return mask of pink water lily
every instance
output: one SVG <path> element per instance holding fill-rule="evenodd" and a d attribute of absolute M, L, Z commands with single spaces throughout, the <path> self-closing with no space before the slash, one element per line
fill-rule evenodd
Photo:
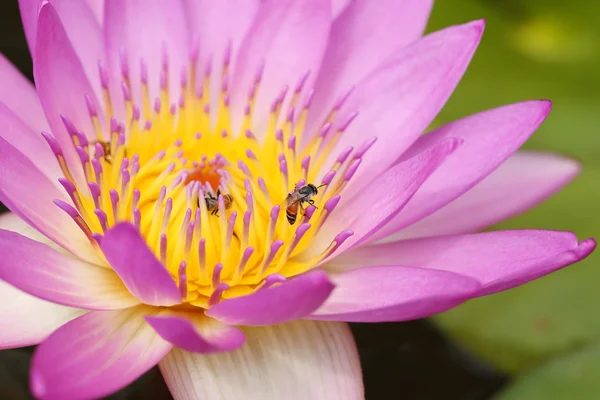
<path fill-rule="evenodd" d="M 34 64 L 35 89 L 4 59 L 0 57 L 0 199 L 13 213 L 0 218 L 0 319 L 0 347 L 7 348 L 37 344 L 30 376 L 32 394 L 41 399 L 95 399 L 126 386 L 157 363 L 175 399 L 361 399 L 364 393 L 356 348 L 346 322 L 402 321 L 429 316 L 473 298 L 517 286 L 585 258 L 596 246 L 592 238 L 580 242 L 572 232 L 532 230 L 473 233 L 535 205 L 568 183 L 579 171 L 578 163 L 556 155 L 517 151 L 551 111 L 549 101 L 525 101 L 476 114 L 422 135 L 459 82 L 483 34 L 483 20 L 451 27 L 421 38 L 433 1 L 417 0 L 226 0 L 19 0 L 23 21 Z M 285 200 L 310 183 L 318 190 L 299 204 Z"/>

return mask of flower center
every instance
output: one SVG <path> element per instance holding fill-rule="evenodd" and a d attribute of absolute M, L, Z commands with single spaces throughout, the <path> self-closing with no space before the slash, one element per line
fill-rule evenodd
<path fill-rule="evenodd" d="M 314 92 L 305 88 L 309 72 L 299 79 L 292 93 L 286 86 L 272 104 L 266 129 L 257 136 L 251 131 L 254 101 L 263 77 L 260 70 L 249 92 L 240 132 L 231 132 L 229 96 L 229 57 L 227 52 L 220 77 L 211 76 L 210 64 L 203 74 L 197 74 L 196 52 L 191 52 L 188 68 L 183 69 L 179 86 L 181 95 L 176 103 L 170 103 L 168 81 L 168 58 L 163 60 L 160 82 L 160 96 L 152 102 L 149 96 L 147 69 L 141 59 L 141 84 L 132 86 L 128 75 L 129 65 L 122 61 L 122 90 L 127 123 L 121 123 L 112 114 L 115 100 L 109 89 L 108 75 L 100 63 L 100 76 L 105 96 L 106 130 L 97 110 L 87 98 L 96 133 L 81 132 L 64 116 L 63 120 L 81 161 L 78 166 L 67 164 L 57 140 L 44 133 L 66 176 L 61 181 L 76 208 L 57 200 L 57 205 L 70 214 L 98 250 L 102 234 L 117 222 L 128 221 L 136 226 L 149 247 L 165 266 L 179 286 L 185 302 L 205 309 L 223 299 L 248 294 L 302 273 L 316 266 L 338 248 L 353 232 L 344 231 L 333 237 L 314 239 L 341 199 L 340 194 L 359 166 L 362 157 L 375 140 L 370 139 L 357 149 L 350 147 L 343 150 L 333 165 L 324 165 L 331 150 L 356 114 L 346 116 L 346 121 L 336 125 L 331 122 L 347 96 L 341 96 L 318 132 L 305 132 L 304 126 Z M 220 79 L 220 94 L 211 97 L 211 79 Z M 74 168 L 83 168 L 84 185 L 72 177 Z M 211 98 L 217 98 L 219 105 L 211 107 Z M 324 167 L 331 168 L 323 175 Z"/>

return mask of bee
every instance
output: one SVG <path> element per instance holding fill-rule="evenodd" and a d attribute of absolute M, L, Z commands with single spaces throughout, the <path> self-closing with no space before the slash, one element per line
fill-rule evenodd
<path fill-rule="evenodd" d="M 103 150 L 104 155 L 103 157 L 108 164 L 112 164 L 113 159 L 111 149 L 111 142 L 109 141 L 102 141 L 98 140 L 91 143 L 90 144 L 93 148 L 96 144 L 100 144 Z"/>
<path fill-rule="evenodd" d="M 205 201 L 208 212 L 212 215 L 218 216 L 219 209 L 218 204 L 218 199 L 219 195 L 222 195 L 224 203 L 225 209 L 229 209 L 233 203 L 233 197 L 229 194 L 222 194 L 218 189 L 216 198 L 210 191 L 205 194 Z"/>
<path fill-rule="evenodd" d="M 286 207 L 286 216 L 290 225 L 293 225 L 296 221 L 298 213 L 303 213 L 303 203 L 307 203 L 314 206 L 314 202 L 311 198 L 319 193 L 317 189 L 325 185 L 316 186 L 310 183 L 299 188 L 296 186 L 293 192 L 289 193 L 285 201 Z"/>

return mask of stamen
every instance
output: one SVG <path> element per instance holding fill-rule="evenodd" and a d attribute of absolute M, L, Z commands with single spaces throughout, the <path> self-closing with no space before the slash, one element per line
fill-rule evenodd
<path fill-rule="evenodd" d="M 187 280 L 186 271 L 187 263 L 184 261 L 180 264 L 178 273 L 179 283 L 180 293 L 182 298 L 185 299 L 187 295 Z"/>
<path fill-rule="evenodd" d="M 219 303 L 221 299 L 223 292 L 229 289 L 229 285 L 225 283 L 220 283 L 216 288 L 209 298 L 208 303 L 209 306 L 213 306 Z"/>

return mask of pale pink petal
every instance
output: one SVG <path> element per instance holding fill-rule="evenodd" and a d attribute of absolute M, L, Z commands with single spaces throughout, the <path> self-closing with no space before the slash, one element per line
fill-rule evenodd
<path fill-rule="evenodd" d="M 128 291 L 119 278 L 111 269 L 88 264 L 59 252 L 44 244 L 28 238 L 17 233 L 0 229 L 0 278 L 21 290 L 45 300 L 64 305 L 88 309 L 118 309 L 131 307 L 140 303 Z"/>
<path fill-rule="evenodd" d="M 463 195 L 432 214 L 385 239 L 391 241 L 400 239 L 475 232 L 518 214 L 538 204 L 568 184 L 579 172 L 581 167 L 576 161 L 550 153 L 521 151 L 514 154 L 496 170 Z"/>
<path fill-rule="evenodd" d="M 230 353 L 203 355 L 189 353 L 175 348 L 159 364 L 163 376 L 175 400 L 217 399 L 224 400 L 252 399 L 271 400 L 364 400 L 364 392 L 360 364 L 355 343 L 347 324 L 332 322 L 297 321 L 281 325 L 257 328 L 244 328 L 247 340 L 243 347 Z"/>
<path fill-rule="evenodd" d="M 84 233 L 66 213 L 54 204 L 53 200 L 58 199 L 70 205 L 70 200 L 53 184 L 48 179 L 31 161 L 0 137 L 0 197 L 0 201 L 16 214 L 47 237 L 81 259 L 93 263 L 101 262 L 90 242 Z"/>
<path fill-rule="evenodd" d="M 34 134 L 38 135 L 42 131 L 48 131 L 49 127 L 35 89 L 28 79 L 19 72 L 4 55 L 0 54 L 0 85 L 0 101 L 22 121 Z"/>
<path fill-rule="evenodd" d="M 324 320 L 356 322 L 377 322 L 410 320 L 425 317 L 451 308 L 475 296 L 480 288 L 480 284 L 474 279 L 450 272 L 399 266 L 397 262 L 388 266 L 368 266 L 331 276 L 337 287 L 327 301 L 309 318 Z M 365 265 L 375 265 L 371 260 L 363 259 Z"/>
<path fill-rule="evenodd" d="M 352 0 L 331 0 L 332 6 L 332 18 L 335 19 L 347 8 L 349 4 L 351 4 Z"/>
<path fill-rule="evenodd" d="M 85 186 L 81 162 L 73 145 L 72 140 L 61 118 L 61 114 L 66 115 L 75 127 L 83 132 L 91 141 L 95 140 L 96 136 L 85 99 L 86 94 L 99 114 L 101 111 L 95 98 L 94 91 L 87 78 L 81 62 L 76 54 L 54 7 L 49 3 L 45 3 L 40 11 L 35 54 L 35 60 L 33 69 L 37 91 L 54 136 L 62 148 L 66 161 L 71 167 L 72 172 L 78 182 Z"/>
<path fill-rule="evenodd" d="M 87 3 L 89 8 L 93 13 L 100 26 L 104 25 L 103 24 L 104 16 L 104 5 L 105 1 L 103 0 L 86 0 Z"/>
<path fill-rule="evenodd" d="M 345 190 L 345 194 L 354 194 L 373 178 L 389 168 L 428 126 L 447 100 L 460 80 L 472 57 L 483 33 L 484 21 L 476 21 L 467 24 L 448 28 L 431 34 L 392 55 L 357 85 L 336 115 L 337 124 L 343 124 L 351 114 L 358 112 L 356 117 L 341 135 L 336 147 L 329 155 L 329 163 L 333 164 L 340 150 L 350 146 L 358 147 L 370 137 L 377 137 L 377 140 L 367 152 L 355 179 Z"/>
<path fill-rule="evenodd" d="M 332 27 L 329 43 L 315 87 L 317 88 L 308 123 L 309 131 L 319 127 L 313 125 L 321 122 L 327 115 L 337 98 L 354 85 L 358 83 L 393 54 L 422 36 L 433 4 L 433 0 L 358 0 L 351 3 L 335 21 Z"/>
<path fill-rule="evenodd" d="M 579 242 L 574 234 L 569 232 L 534 230 L 519 230 L 515 231 L 501 231 L 451 236 L 444 236 L 407 240 L 363 247 L 348 253 L 335 260 L 331 267 L 335 270 L 356 268 L 367 263 L 374 265 L 386 265 L 399 264 L 435 270 L 443 270 L 467 276 L 478 280 L 483 286 L 479 295 L 490 294 L 520 285 L 578 261 L 588 256 L 595 247 L 595 240 L 589 239 Z"/>
<path fill-rule="evenodd" d="M 260 0 L 184 0 L 189 27 L 196 42 L 198 54 L 197 63 L 197 73 L 203 76 L 208 65 L 211 65 L 211 85 L 210 89 L 211 99 L 210 110 L 216 110 L 221 92 L 221 78 L 225 59 L 229 56 L 229 75 L 236 64 L 237 56 L 241 43 L 253 21 L 260 5 Z M 237 109 L 231 113 L 241 113 L 243 109 Z"/>
<path fill-rule="evenodd" d="M 267 289 L 260 290 L 250 295 L 225 300 L 206 311 L 206 315 L 227 324 L 233 325 L 260 326 L 278 324 L 305 317 L 319 307 L 332 291 L 334 287 L 328 278 L 326 273 L 317 270 L 309 272 Z"/>
<path fill-rule="evenodd" d="M 245 336 L 238 328 L 224 324 L 213 319 L 205 316 L 201 313 L 164 311 L 155 316 L 147 316 L 146 320 L 161 337 L 179 348 L 191 352 L 205 354 L 235 350 L 244 344 Z"/>
<path fill-rule="evenodd" d="M 112 77 L 118 89 L 119 98 L 122 98 L 120 87 L 122 79 L 121 56 L 124 55 L 127 61 L 131 92 L 133 98 L 138 104 L 142 105 L 141 80 L 142 61 L 146 64 L 149 92 L 149 101 L 153 102 L 160 94 L 161 71 L 166 54 L 168 74 L 167 75 L 171 102 L 179 102 L 179 97 L 182 68 L 187 64 L 191 49 L 191 36 L 188 29 L 185 11 L 181 0 L 105 0 L 105 11 L 104 30 L 106 50 Z"/>
<path fill-rule="evenodd" d="M 49 0 L 51 5 L 54 7 L 62 23 L 75 52 L 80 60 L 88 80 L 98 98 L 102 98 L 102 90 L 99 72 L 98 61 L 105 61 L 103 38 L 101 26 L 94 11 L 89 6 L 89 1 L 55 0 Z"/>
<path fill-rule="evenodd" d="M 44 0 L 19 0 L 19 7 L 24 31 L 31 55 L 35 54 L 37 31 L 37 25 L 39 10 Z"/>
<path fill-rule="evenodd" d="M 351 230 L 354 234 L 341 245 L 337 251 L 332 254 L 334 256 L 357 246 L 365 241 L 402 210 L 405 205 L 428 177 L 456 148 L 460 147 L 461 141 L 457 139 L 449 139 L 402 163 L 396 165 L 385 172 L 364 189 L 359 196 L 349 197 L 346 203 L 341 203 L 324 226 L 320 234 L 321 242 L 325 247 L 329 243 L 324 239 L 342 231 Z"/>
<path fill-rule="evenodd" d="M 84 311 L 51 303 L 30 295 L 0 280 L 0 319 L 2 323 L 2 329 L 0 329 L 0 349 L 14 348 L 35 345 L 42 341 L 56 329 L 65 323 L 81 315 Z"/>
<path fill-rule="evenodd" d="M 420 138 L 402 158 L 404 159 L 427 148 L 441 139 L 447 137 L 461 137 L 465 139 L 465 145 L 458 151 L 422 186 L 403 212 L 382 230 L 374 239 L 382 238 L 427 216 L 469 190 L 493 171 L 522 145 L 544 120 L 550 111 L 551 105 L 550 101 L 530 101 L 501 107 L 471 116 L 444 126 Z"/>
<path fill-rule="evenodd" d="M 0 329 L 0 349 L 13 348 L 38 344 L 57 328 L 74 318 L 84 313 L 84 311 L 51 303 L 30 295 L 0 280 L 0 320 L 11 329 Z M 0 214 L 0 228 L 20 233 L 32 239 L 40 241 L 49 241 L 45 237 L 14 214 L 10 213 Z"/>
<path fill-rule="evenodd" d="M 144 305 L 129 309 L 110 311 L 93 311 L 66 324 L 57 330 L 38 346 L 33 356 L 30 377 L 30 388 L 36 398 L 46 399 L 101 398 L 127 385 L 158 363 L 170 351 L 172 345 L 161 338 L 143 318 L 157 312 L 151 308 Z"/>
<path fill-rule="evenodd" d="M 329 0 L 306 0 L 302 1 L 286 0 L 263 0 L 256 17 L 241 45 L 233 76 L 232 101 L 232 109 L 242 110 L 248 101 L 248 94 L 258 72 L 264 64 L 263 78 L 253 108 L 253 127 L 255 135 L 264 136 L 271 106 L 287 84 L 289 88 L 288 99 L 289 100 L 297 84 L 309 71 L 310 75 L 304 86 L 308 88 L 312 86 L 317 74 L 326 48 L 331 22 L 331 5 Z M 232 113 L 234 132 L 240 128 L 243 113 Z M 285 101 L 281 108 L 285 110 L 290 101 Z"/>
<path fill-rule="evenodd" d="M 12 110 L 0 101 L 0 125 L 2 128 L 0 132 L 1 137 L 28 158 L 35 161 L 35 163 L 48 178 L 54 182 L 58 186 L 58 178 L 64 176 L 56 160 L 55 156 L 48 145 L 44 140 L 40 132 L 34 132 L 31 127 L 25 124 L 24 120 L 16 115 Z M 0 79 L 1 86 L 4 79 Z M 0 94 L 2 89 L 0 86 Z"/>
<path fill-rule="evenodd" d="M 98 61 L 104 59 L 101 28 L 94 12 L 88 4 L 94 1 L 99 4 L 99 0 L 82 1 L 60 0 L 19 0 L 24 29 L 32 57 L 35 64 L 37 55 L 36 45 L 38 32 L 38 21 L 40 9 L 44 4 L 49 3 L 54 7 L 77 56 L 81 60 L 82 66 L 89 80 L 97 95 L 101 95 L 101 88 L 98 73 Z"/>
<path fill-rule="evenodd" d="M 105 233 L 100 244 L 108 262 L 132 294 L 145 304 L 157 306 L 172 306 L 181 303 L 182 298 L 179 290 L 166 268 L 159 262 L 149 248 L 136 227 L 128 223 L 119 223 Z"/>

